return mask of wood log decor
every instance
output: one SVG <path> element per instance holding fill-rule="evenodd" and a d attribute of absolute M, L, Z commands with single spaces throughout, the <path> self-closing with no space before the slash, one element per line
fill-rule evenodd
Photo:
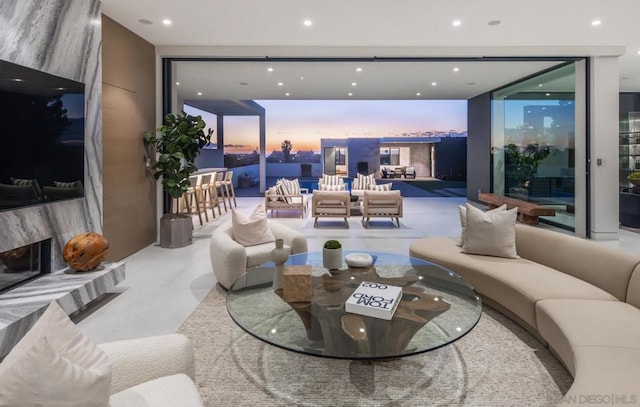
<path fill-rule="evenodd" d="M 68 241 L 63 250 L 63 260 L 72 268 L 81 271 L 88 271 L 97 267 L 100 263 L 104 261 L 109 249 L 109 243 L 105 237 L 96 233 L 91 232 L 75 236 Z"/>
<path fill-rule="evenodd" d="M 450 309 L 451 305 L 437 295 L 425 293 L 423 288 L 412 285 L 421 280 L 418 276 L 393 277 L 387 278 L 379 276 L 374 266 L 363 268 L 351 268 L 332 271 L 331 275 L 312 276 L 312 302 L 287 302 L 300 318 L 307 332 L 308 339 L 314 341 L 322 340 L 327 352 L 338 357 L 378 358 L 410 352 L 407 347 L 415 334 L 432 319 Z M 403 296 L 391 321 L 349 313 L 345 312 L 345 302 L 362 281 L 368 281 L 403 287 Z M 276 289 L 276 294 L 283 298 L 282 289 Z"/>

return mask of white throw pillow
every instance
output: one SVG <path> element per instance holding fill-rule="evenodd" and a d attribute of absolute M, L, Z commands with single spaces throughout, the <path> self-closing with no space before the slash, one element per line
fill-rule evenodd
<path fill-rule="evenodd" d="M 461 226 L 461 234 L 460 241 L 458 245 L 460 247 L 464 246 L 465 233 L 467 225 L 466 215 L 467 211 L 466 210 L 466 206 L 459 206 L 459 215 Z M 497 211 L 505 211 L 507 208 L 506 204 L 502 205 L 502 206 L 492 209 L 486 212 Z"/>
<path fill-rule="evenodd" d="M 464 236 L 464 243 L 462 249 L 463 253 L 484 255 L 511 258 L 517 258 L 515 238 L 515 227 L 517 216 L 517 207 L 509 210 L 498 211 L 496 210 L 485 212 L 467 203 L 466 206 L 466 228 Z"/>
<path fill-rule="evenodd" d="M 276 202 L 279 200 L 278 193 L 278 188 L 275 186 L 271 186 L 267 191 L 267 195 L 269 198 L 270 202 Z"/>
<path fill-rule="evenodd" d="M 259 204 L 248 217 L 235 209 L 232 210 L 232 229 L 234 240 L 246 247 L 275 241 L 275 238 L 268 226 L 267 217 L 263 204 Z"/>
<path fill-rule="evenodd" d="M 106 354 L 78 329 L 56 302 L 54 301 L 22 339 L 16 345 L 0 365 L 0 406 L 42 406 L 99 407 L 108 406 L 111 386 L 111 363 Z"/>

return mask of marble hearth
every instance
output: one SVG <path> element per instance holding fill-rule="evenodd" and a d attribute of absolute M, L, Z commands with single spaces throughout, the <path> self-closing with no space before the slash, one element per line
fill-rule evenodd
<path fill-rule="evenodd" d="M 39 278 L 0 295 L 0 358 L 5 356 L 39 318 L 51 301 L 57 301 L 62 308 L 69 314 L 77 311 L 118 284 L 125 279 L 125 264 L 121 262 L 115 263 L 104 263 L 95 270 L 88 272 L 76 272 L 67 268 Z"/>

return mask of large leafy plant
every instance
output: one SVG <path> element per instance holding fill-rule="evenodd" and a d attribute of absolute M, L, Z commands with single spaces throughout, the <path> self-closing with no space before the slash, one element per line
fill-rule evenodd
<path fill-rule="evenodd" d="M 206 125 L 200 116 L 192 116 L 183 112 L 176 115 L 168 114 L 164 119 L 165 124 L 157 128 L 157 133 L 145 132 L 143 137 L 145 145 L 154 147 L 157 154 L 157 161 L 150 167 L 155 171 L 154 176 L 156 180 L 161 178 L 164 189 L 172 198 L 179 198 L 190 187 L 189 176 L 198 170 L 194 163 L 201 148 L 210 143 L 213 130 L 209 129 L 205 132 Z"/>
<path fill-rule="evenodd" d="M 531 143 L 524 147 L 512 143 L 505 146 L 505 164 L 506 176 L 516 181 L 518 187 L 528 187 L 530 182 L 534 179 L 537 173 L 539 164 L 543 160 L 549 155 L 551 151 L 549 145 L 540 145 L 537 143 Z"/>

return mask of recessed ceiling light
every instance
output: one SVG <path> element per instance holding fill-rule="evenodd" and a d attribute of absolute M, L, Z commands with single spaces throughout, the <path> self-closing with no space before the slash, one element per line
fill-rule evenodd
<path fill-rule="evenodd" d="M 492 20 L 487 23 L 490 26 L 496 26 L 501 24 L 501 20 Z"/>
<path fill-rule="evenodd" d="M 348 96 L 352 96 L 354 94 L 350 92 L 349 91 Z"/>
<path fill-rule="evenodd" d="M 361 67 L 357 67 L 356 70 L 358 72 L 362 72 L 362 68 Z"/>
<path fill-rule="evenodd" d="M 64 89 L 66 88 L 60 87 L 58 88 L 57 89 L 57 90 L 62 91 L 66 90 Z"/>
<path fill-rule="evenodd" d="M 304 80 L 304 77 L 302 76 L 301 75 L 300 80 Z"/>
<path fill-rule="evenodd" d="M 638 50 L 637 53 L 640 54 L 640 50 Z"/>
<path fill-rule="evenodd" d="M 467 82 L 466 85 L 471 86 L 476 85 L 476 82 Z"/>
<path fill-rule="evenodd" d="M 303 22 L 303 25 L 308 27 L 312 25 L 313 24 L 311 20 L 307 19 L 306 18 Z"/>
<path fill-rule="evenodd" d="M 14 79 L 11 80 L 17 82 L 22 82 L 23 80 L 18 78 L 14 78 Z"/>
<path fill-rule="evenodd" d="M 595 19 L 596 20 L 592 20 L 591 25 L 594 26 L 598 26 L 602 24 L 601 20 Z"/>
<path fill-rule="evenodd" d="M 278 82 L 278 86 L 283 86 L 283 82 Z"/>
<path fill-rule="evenodd" d="M 275 70 L 271 67 L 269 67 L 267 68 L 268 72 L 272 72 Z"/>
<path fill-rule="evenodd" d="M 153 24 L 153 22 L 149 20 L 145 19 L 139 19 L 138 21 L 142 24 L 149 25 Z"/>
<path fill-rule="evenodd" d="M 286 95 L 284 96 L 290 96 L 290 93 L 288 92 L 284 94 Z"/>
<path fill-rule="evenodd" d="M 416 96 L 421 96 L 421 94 L 422 93 L 418 92 L 417 91 Z"/>
<path fill-rule="evenodd" d="M 239 85 L 243 86 L 247 86 L 250 84 L 246 82 L 239 82 Z"/>
<path fill-rule="evenodd" d="M 544 85 L 542 84 L 538 84 L 538 87 L 542 87 Z"/>
<path fill-rule="evenodd" d="M 357 83 L 356 82 L 352 82 L 351 85 L 351 86 L 355 86 L 353 87 L 357 86 Z"/>
<path fill-rule="evenodd" d="M 432 82 L 431 84 L 432 86 L 436 86 L 437 84 L 437 82 Z"/>
<path fill-rule="evenodd" d="M 452 23 L 452 24 L 455 28 L 456 27 L 461 25 L 461 21 L 456 19 L 456 21 L 455 19 Z"/>
<path fill-rule="evenodd" d="M 453 70 L 453 72 L 459 72 L 460 68 L 459 70 L 459 67 L 454 67 Z"/>
<path fill-rule="evenodd" d="M 178 86 L 180 85 L 180 82 L 177 82 L 175 83 L 177 87 Z"/>
<path fill-rule="evenodd" d="M 550 93 L 546 93 L 545 96 L 551 96 L 551 94 Z"/>
<path fill-rule="evenodd" d="M 172 21 L 169 19 L 163 19 L 162 21 L 163 25 L 170 26 L 168 25 L 172 25 Z"/>
<path fill-rule="evenodd" d="M 202 96 L 202 92 L 197 92 L 198 97 L 199 96 Z"/>

